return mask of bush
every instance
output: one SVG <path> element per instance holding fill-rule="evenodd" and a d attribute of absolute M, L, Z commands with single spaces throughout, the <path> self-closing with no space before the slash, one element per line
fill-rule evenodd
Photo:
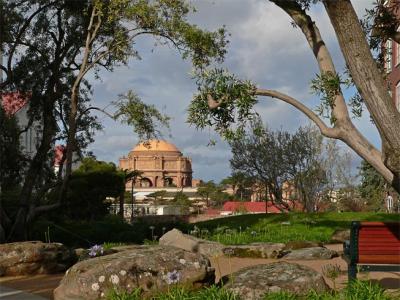
<path fill-rule="evenodd" d="M 145 239 L 152 240 L 155 236 L 159 237 L 168 230 L 175 228 L 186 229 L 187 225 L 183 223 L 172 223 L 172 222 L 157 224 L 152 230 L 148 224 L 141 222 L 135 223 L 131 225 L 120 219 L 120 217 L 113 215 L 109 215 L 101 220 L 95 221 L 78 221 L 68 220 L 60 222 L 54 222 L 47 220 L 42 220 L 38 221 L 33 225 L 30 236 L 30 240 L 38 240 L 55 242 L 59 242 L 71 247 L 83 247 L 87 248 L 96 244 L 113 243 L 136 244 L 142 244 Z M 49 240 L 45 237 L 49 234 Z"/>

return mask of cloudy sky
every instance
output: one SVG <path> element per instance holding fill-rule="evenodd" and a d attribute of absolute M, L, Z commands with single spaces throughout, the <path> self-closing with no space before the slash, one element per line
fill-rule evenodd
<path fill-rule="evenodd" d="M 310 81 L 318 71 L 316 63 L 300 30 L 292 27 L 289 18 L 282 10 L 265 0 L 199 0 L 190 2 L 197 8 L 197 12 L 190 16 L 190 20 L 202 28 L 214 30 L 224 24 L 230 34 L 228 50 L 223 67 L 243 78 L 251 80 L 260 87 L 279 90 L 301 100 L 311 108 L 317 107 L 318 99 L 310 93 Z M 154 40 L 148 38 L 136 41 L 142 60 L 132 60 L 127 67 L 119 67 L 112 73 L 104 73 L 101 80 L 94 83 L 94 93 L 96 104 L 104 107 L 122 93 L 133 90 L 146 102 L 156 105 L 158 109 L 172 117 L 170 132 L 165 132 L 165 138 L 180 148 L 184 155 L 192 158 L 194 174 L 194 178 L 219 181 L 230 174 L 230 150 L 226 143 L 218 139 L 212 131 L 198 132 L 186 122 L 187 108 L 195 90 L 195 85 L 190 76 L 191 66 L 189 61 L 182 60 L 177 52 L 167 46 L 154 47 Z M 131 128 L 111 120 L 104 116 L 99 116 L 105 127 L 103 131 L 97 133 L 96 140 L 89 148 L 99 159 L 116 163 L 122 155 L 126 155 L 139 140 Z M 299 111 L 280 101 L 265 97 L 259 99 L 256 109 L 271 128 L 293 131 L 309 121 Z M 330 22 L 321 4 L 312 9 L 311 14 L 319 27 L 336 64 L 337 71 L 342 72 L 345 67 Z M 358 127 L 376 146 L 380 148 L 377 130 L 371 125 L 368 114 L 364 114 L 361 120 L 355 121 Z M 366 8 L 373 0 L 352 0 L 359 17 L 363 16 Z M 217 138 L 217 145 L 212 147 L 206 146 L 211 138 Z M 358 164 L 360 160 L 354 156 L 354 165 Z"/>

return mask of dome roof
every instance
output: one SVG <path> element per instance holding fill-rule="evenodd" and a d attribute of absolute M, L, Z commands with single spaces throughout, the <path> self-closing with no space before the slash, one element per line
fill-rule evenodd
<path fill-rule="evenodd" d="M 148 151 L 167 152 L 171 152 L 180 153 L 179 149 L 174 145 L 163 140 L 150 140 L 150 141 L 143 143 L 141 143 L 135 146 L 132 151 L 134 152 L 143 151 Z"/>

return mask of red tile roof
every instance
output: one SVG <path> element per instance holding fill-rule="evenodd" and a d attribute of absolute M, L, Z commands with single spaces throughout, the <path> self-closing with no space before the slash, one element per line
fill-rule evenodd
<path fill-rule="evenodd" d="M 265 213 L 266 211 L 266 202 L 247 202 L 231 201 L 227 201 L 224 205 L 221 211 L 236 212 L 243 210 L 246 211 L 250 213 Z M 268 200 L 267 212 L 270 213 L 277 213 L 286 212 L 287 210 L 283 208 L 282 207 L 282 211 L 279 206 L 269 201 Z"/>
<path fill-rule="evenodd" d="M 64 151 L 65 151 L 65 146 L 63 145 L 56 145 L 55 147 L 55 151 L 54 166 L 60 166 Z"/>
<path fill-rule="evenodd" d="M 6 92 L 1 94 L 1 105 L 3 108 L 7 116 L 11 116 L 14 115 L 27 104 L 29 96 L 28 94 L 24 94 L 20 92 Z"/>

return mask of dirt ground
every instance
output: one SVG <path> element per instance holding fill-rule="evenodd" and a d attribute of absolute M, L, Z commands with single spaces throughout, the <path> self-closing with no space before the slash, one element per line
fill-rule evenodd
<path fill-rule="evenodd" d="M 218 257 L 212 259 L 211 262 L 216 271 L 217 281 L 223 276 L 224 276 L 237 271 L 245 267 L 255 265 L 272 263 L 277 261 L 276 259 L 265 259 L 243 258 L 238 258 Z M 336 288 L 342 289 L 347 282 L 347 263 L 340 257 L 339 257 L 328 260 L 288 260 L 288 262 L 301 264 L 311 268 L 322 274 L 323 274 L 322 270 L 324 266 L 331 264 L 332 265 L 338 265 L 342 271 L 340 276 L 336 280 Z M 380 285 L 386 289 L 400 289 L 400 272 L 371 272 L 369 273 L 359 273 L 357 278 L 362 279 L 369 279 L 380 283 Z M 342 253 L 343 244 L 335 244 L 333 245 L 324 245 L 328 248 Z M 333 281 L 324 276 L 325 280 L 329 286 L 333 288 Z M 279 261 L 285 261 L 283 258 Z"/>
<path fill-rule="evenodd" d="M 24 291 L 41 296 L 48 299 L 53 299 L 53 291 L 58 285 L 64 274 L 55 274 L 53 275 L 21 276 L 19 277 L 0 277 L 0 285 Z M 272 263 L 278 261 L 274 259 L 235 258 L 221 257 L 216 257 L 211 259 L 211 263 L 216 271 L 217 280 L 224 276 L 239 270 L 245 267 L 255 265 Z M 289 262 L 301 264 L 312 268 L 322 274 L 322 268 L 328 264 L 339 265 L 342 271 L 340 276 L 336 281 L 336 288 L 343 288 L 347 281 L 347 267 L 346 263 L 342 258 L 338 257 L 330 260 L 290 261 Z M 371 272 L 369 273 L 362 273 L 357 276 L 361 279 L 369 279 L 380 283 L 383 288 L 391 290 L 400 289 L 400 273 L 396 272 Z M 340 243 L 335 245 L 326 245 L 327 248 L 341 252 L 343 247 Z M 326 282 L 333 288 L 333 283 L 330 279 L 325 277 Z"/>

